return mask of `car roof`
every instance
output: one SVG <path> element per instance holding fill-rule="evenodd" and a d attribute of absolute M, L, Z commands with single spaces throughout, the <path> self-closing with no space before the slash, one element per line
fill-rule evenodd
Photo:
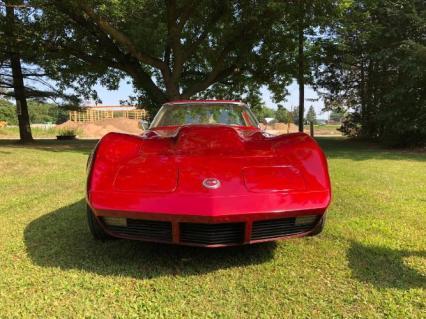
<path fill-rule="evenodd" d="M 221 104 L 225 103 L 227 104 L 242 105 L 246 105 L 244 102 L 235 100 L 177 100 L 175 101 L 171 101 L 164 104 L 167 105 L 177 105 L 186 104 L 184 105 L 193 104 Z"/>

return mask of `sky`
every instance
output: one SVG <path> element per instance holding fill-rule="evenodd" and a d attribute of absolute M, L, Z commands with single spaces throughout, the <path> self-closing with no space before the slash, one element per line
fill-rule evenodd
<path fill-rule="evenodd" d="M 126 83 L 129 81 L 125 79 L 120 82 L 119 90 L 111 91 L 100 85 L 95 86 L 103 105 L 119 105 L 121 100 L 125 100 L 128 96 L 133 94 L 133 89 L 131 84 Z M 313 105 L 317 115 L 317 118 L 322 119 L 328 119 L 328 112 L 322 112 L 323 104 L 322 100 L 312 102 L 308 99 L 317 99 L 318 97 L 317 93 L 309 86 L 305 86 L 305 108 L 307 112 L 310 105 Z M 286 109 L 291 110 L 293 107 L 298 105 L 298 87 L 296 82 L 293 82 L 288 88 L 289 94 L 285 102 L 281 103 Z M 261 91 L 263 99 L 267 107 L 276 109 L 277 105 L 272 100 L 271 94 L 266 87 L 262 87 Z"/>

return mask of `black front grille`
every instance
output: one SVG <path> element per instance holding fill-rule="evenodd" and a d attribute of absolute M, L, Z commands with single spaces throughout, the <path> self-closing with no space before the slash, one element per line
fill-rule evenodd
<path fill-rule="evenodd" d="M 110 231 L 115 234 L 120 235 L 130 236 L 136 239 L 152 241 L 172 242 L 172 226 L 170 222 L 160 221 L 143 220 L 133 219 L 127 219 L 127 226 L 113 226 L 104 224 L 106 228 Z"/>
<path fill-rule="evenodd" d="M 311 223 L 302 225 L 295 225 L 295 218 L 285 218 L 283 219 L 279 219 L 259 221 L 253 222 L 251 236 L 251 240 L 258 240 L 279 237 L 293 235 L 306 232 L 312 230 L 318 220 L 318 218 L 312 221 Z"/>
<path fill-rule="evenodd" d="M 213 224 L 191 223 L 180 223 L 180 241 L 184 243 L 200 244 L 204 245 L 227 244 L 242 244 L 244 240 L 244 235 L 245 227 L 244 223 L 231 223 Z"/>

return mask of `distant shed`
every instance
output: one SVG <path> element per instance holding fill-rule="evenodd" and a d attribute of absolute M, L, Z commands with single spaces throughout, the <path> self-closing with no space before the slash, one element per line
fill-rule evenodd
<path fill-rule="evenodd" d="M 114 106 L 105 106 L 102 105 L 98 106 L 87 106 L 82 108 L 84 109 L 77 111 L 69 111 L 69 120 L 75 122 L 92 122 L 105 119 L 122 118 L 135 119 L 139 120 L 146 119 L 148 115 L 147 111 L 143 109 L 138 109 L 133 106 L 120 105 Z"/>

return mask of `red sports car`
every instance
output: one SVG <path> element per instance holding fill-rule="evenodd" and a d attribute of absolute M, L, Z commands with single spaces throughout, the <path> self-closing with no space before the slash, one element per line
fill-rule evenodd
<path fill-rule="evenodd" d="M 317 143 L 308 135 L 301 133 L 272 136 L 262 131 L 254 115 L 244 103 L 233 101 L 178 101 L 164 104 L 147 130 L 141 136 L 113 133 L 105 135 L 99 142 L 88 163 L 87 197 L 87 216 L 91 232 L 95 238 L 103 240 L 112 237 L 167 243 L 214 247 L 255 243 L 318 234 L 324 228 L 325 212 L 330 202 L 331 192 L 326 158 Z"/>

